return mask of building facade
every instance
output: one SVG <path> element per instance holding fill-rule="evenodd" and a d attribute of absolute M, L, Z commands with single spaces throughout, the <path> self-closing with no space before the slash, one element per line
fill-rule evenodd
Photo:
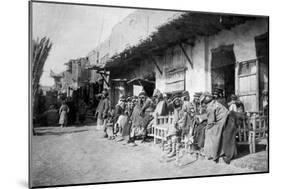
<path fill-rule="evenodd" d="M 237 94 L 244 103 L 246 111 L 259 111 L 261 107 L 262 92 L 268 90 L 268 40 L 268 17 L 252 17 L 240 15 L 206 14 L 208 13 L 184 13 L 170 12 L 165 21 L 159 23 L 154 32 L 146 34 L 144 38 L 140 33 L 141 39 L 134 35 L 131 45 L 125 46 L 126 42 L 122 41 L 120 35 L 132 33 L 138 33 L 139 28 L 130 26 L 130 16 L 116 26 L 111 35 L 108 41 L 120 41 L 120 45 L 116 42 L 109 45 L 105 49 L 103 44 L 95 49 L 96 61 L 92 63 L 110 72 L 110 83 L 112 99 L 115 104 L 121 95 L 137 95 L 136 93 L 140 87 L 145 89 L 150 96 L 154 88 L 160 89 L 162 92 L 171 93 L 187 90 L 193 95 L 196 92 L 211 91 L 215 88 L 223 89 L 225 100 L 229 102 L 231 94 Z M 108 57 L 104 60 L 101 57 L 108 53 Z M 143 20 L 146 16 L 140 15 Z M 158 13 L 160 16 L 163 12 Z"/>

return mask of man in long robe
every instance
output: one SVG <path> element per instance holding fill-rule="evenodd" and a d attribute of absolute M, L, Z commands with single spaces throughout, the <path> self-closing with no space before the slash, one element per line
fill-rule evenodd
<path fill-rule="evenodd" d="M 146 131 L 148 123 L 151 121 L 151 116 L 150 114 L 152 110 L 151 109 L 152 101 L 151 99 L 147 97 L 146 93 L 143 90 L 139 95 L 138 103 L 136 104 L 132 113 L 132 122 L 130 136 L 130 140 L 127 142 L 132 143 L 135 145 L 135 141 L 136 137 L 140 137 L 142 138 L 142 142 L 145 142 L 147 132 Z"/>
<path fill-rule="evenodd" d="M 115 134 L 117 134 L 119 138 L 118 141 L 119 141 L 123 140 L 123 136 L 124 128 L 126 128 L 128 120 L 128 117 L 125 112 L 126 106 L 125 101 L 125 97 L 123 96 L 121 96 L 118 104 L 116 105 L 115 110 L 115 117 L 114 130 Z"/>
<path fill-rule="evenodd" d="M 108 115 L 108 113 L 110 109 L 110 101 L 108 97 L 108 91 L 106 90 L 104 90 L 102 94 L 102 97 L 98 106 L 97 111 L 97 121 L 98 129 L 105 129 L 106 121 L 106 119 Z"/>
<path fill-rule="evenodd" d="M 228 115 L 228 111 L 226 107 L 221 104 L 216 100 L 214 100 L 212 94 L 205 92 L 204 96 L 202 101 L 207 105 L 207 124 L 205 132 L 205 137 L 204 152 L 206 156 L 208 159 L 212 159 L 215 161 L 217 161 L 221 154 L 221 142 L 223 130 L 227 120 Z"/>
<path fill-rule="evenodd" d="M 175 156 L 179 149 L 181 134 L 182 129 L 186 126 L 187 114 L 182 108 L 182 103 L 180 99 L 180 95 L 179 94 L 175 94 L 174 97 L 172 102 L 173 102 L 175 108 L 174 110 L 174 114 L 173 123 L 169 125 L 167 132 L 168 144 L 168 155 L 167 155 L 169 158 Z"/>

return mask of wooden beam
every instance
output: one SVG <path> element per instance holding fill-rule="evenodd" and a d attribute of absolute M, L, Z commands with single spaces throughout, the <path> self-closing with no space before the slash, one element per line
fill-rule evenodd
<path fill-rule="evenodd" d="M 107 85 L 109 87 L 110 87 L 108 82 L 106 80 L 103 74 L 101 72 L 100 74 Z"/>
<path fill-rule="evenodd" d="M 179 45 L 184 54 L 191 66 L 192 69 L 193 67 L 193 63 L 185 50 L 182 44 L 183 43 L 179 43 Z"/>
<path fill-rule="evenodd" d="M 156 61 L 151 55 L 150 58 L 160 73 L 162 76 L 163 73 Z"/>

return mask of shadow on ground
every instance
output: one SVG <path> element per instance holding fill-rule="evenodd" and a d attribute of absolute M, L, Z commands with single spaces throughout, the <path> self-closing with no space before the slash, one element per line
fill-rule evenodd
<path fill-rule="evenodd" d="M 52 135 L 55 135 L 60 136 L 66 134 L 76 133 L 88 131 L 89 130 L 80 130 L 76 131 L 66 131 L 60 132 L 56 131 L 52 132 L 53 131 L 48 131 L 44 132 L 43 130 L 43 132 L 41 131 L 37 132 L 39 131 L 36 131 L 36 136 Z"/>

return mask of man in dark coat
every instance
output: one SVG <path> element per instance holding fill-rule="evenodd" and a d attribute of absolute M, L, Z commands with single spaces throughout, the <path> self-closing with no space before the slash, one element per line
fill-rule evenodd
<path fill-rule="evenodd" d="M 107 90 L 103 90 L 101 97 L 101 99 L 98 106 L 97 111 L 97 121 L 98 129 L 104 129 L 106 124 L 106 121 L 105 121 L 107 117 L 108 113 L 108 112 L 110 109 L 110 102 L 108 96 L 108 92 Z"/>

